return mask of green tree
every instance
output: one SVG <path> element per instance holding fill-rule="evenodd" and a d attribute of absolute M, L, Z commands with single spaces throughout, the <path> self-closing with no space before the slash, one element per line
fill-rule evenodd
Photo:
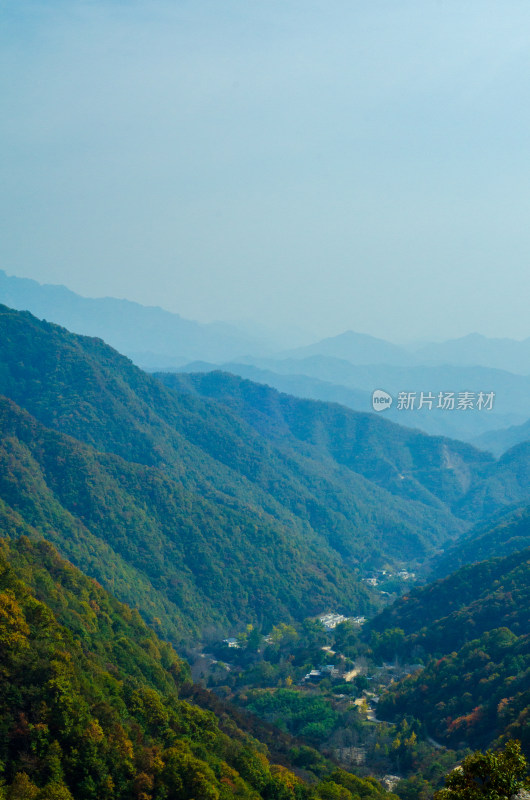
<path fill-rule="evenodd" d="M 71 793 L 64 783 L 60 782 L 51 782 L 42 789 L 37 796 L 36 800 L 73 800 L 73 797 Z"/>
<path fill-rule="evenodd" d="M 461 765 L 446 777 L 444 788 L 435 793 L 434 800 L 508 800 L 522 788 L 530 785 L 529 780 L 526 776 L 527 764 L 521 750 L 520 742 L 513 740 L 507 743 L 504 751 L 496 752 L 489 750 L 484 753 L 478 751 L 464 758 Z"/>
<path fill-rule="evenodd" d="M 7 791 L 7 800 L 34 800 L 39 792 L 38 786 L 31 782 L 26 772 L 18 772 L 15 776 L 11 785 Z"/>
<path fill-rule="evenodd" d="M 352 800 L 353 796 L 348 789 L 330 780 L 327 780 L 319 784 L 318 789 L 318 793 L 322 800 Z"/>
<path fill-rule="evenodd" d="M 254 653 L 259 652 L 260 647 L 262 643 L 263 638 L 259 630 L 251 625 L 251 629 L 248 634 L 246 643 L 246 647 L 249 652 Z"/>
<path fill-rule="evenodd" d="M 294 626 L 283 623 L 279 623 L 278 625 L 274 626 L 270 634 L 272 642 L 279 645 L 282 647 L 294 645 L 298 638 L 298 634 Z"/>

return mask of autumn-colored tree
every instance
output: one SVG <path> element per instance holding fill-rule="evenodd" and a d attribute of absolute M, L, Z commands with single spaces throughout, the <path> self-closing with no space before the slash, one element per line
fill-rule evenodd
<path fill-rule="evenodd" d="M 451 772 L 446 778 L 444 788 L 435 793 L 434 800 L 509 800 L 522 788 L 530 785 L 527 775 L 527 762 L 521 752 L 521 746 L 518 741 L 512 740 L 507 743 L 504 751 L 496 752 L 489 750 L 484 753 L 478 751 L 464 758 L 461 765 Z"/>

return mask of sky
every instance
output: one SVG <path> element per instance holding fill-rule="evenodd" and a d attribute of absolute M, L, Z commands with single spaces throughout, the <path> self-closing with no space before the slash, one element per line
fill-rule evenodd
<path fill-rule="evenodd" d="M 11 275 L 64 285 L 85 296 L 116 296 L 163 307 L 198 321 L 241 321 L 278 330 L 299 329 L 315 339 L 351 329 L 396 341 L 454 338 L 472 332 L 522 339 L 530 335 L 530 3 L 477 0 L 193 0 L 0 0 L 0 267 Z"/>

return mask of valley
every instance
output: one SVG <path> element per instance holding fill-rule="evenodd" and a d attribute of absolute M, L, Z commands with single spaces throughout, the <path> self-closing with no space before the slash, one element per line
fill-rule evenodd
<path fill-rule="evenodd" d="M 0 16 L 0 800 L 530 800 L 530 187 L 529 181 L 530 3 L 493 0 L 374 2 L 162 0 L 1 0 Z"/>
<path fill-rule="evenodd" d="M 0 308 L 0 519 L 9 559 L 20 560 L 17 548 L 56 547 L 62 556 L 126 604 L 191 665 L 191 676 L 179 679 L 184 699 L 260 740 L 282 769 L 293 770 L 302 784 L 273 769 L 268 780 L 290 783 L 292 796 L 320 797 L 317 781 L 337 784 L 351 794 L 356 781 L 375 780 L 373 792 L 395 792 L 402 800 L 429 799 L 451 769 L 475 747 L 499 746 L 515 735 L 528 753 L 529 668 L 528 655 L 529 562 L 527 556 L 530 491 L 528 447 L 518 445 L 499 458 L 457 440 L 431 436 L 336 404 L 301 399 L 224 372 L 148 375 L 100 340 L 78 336 L 26 313 Z M 27 569 L 22 573 L 58 617 L 53 595 Z M 205 755 L 209 767 L 196 766 L 214 788 L 221 773 Z M 90 791 L 77 783 L 76 798 L 91 798 Z M 162 779 L 153 774 L 146 780 L 154 785 Z M 78 780 L 66 770 L 69 785 Z"/>

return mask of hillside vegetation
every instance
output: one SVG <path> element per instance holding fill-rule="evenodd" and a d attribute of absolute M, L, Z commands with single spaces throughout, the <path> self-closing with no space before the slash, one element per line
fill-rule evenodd
<path fill-rule="evenodd" d="M 524 506 L 507 512 L 498 514 L 492 519 L 477 524 L 453 545 L 448 547 L 444 553 L 433 559 L 432 566 L 433 574 L 437 577 L 442 577 L 464 565 L 474 562 L 507 555 L 526 548 L 530 546 L 530 506 Z"/>
<path fill-rule="evenodd" d="M 526 753 L 530 752 L 530 577 L 530 548 L 502 558 L 492 559 L 462 568 L 444 579 L 412 592 L 376 617 L 371 624 L 373 646 L 392 640 L 394 655 L 407 659 L 423 659 L 427 666 L 407 679 L 392 685 L 378 705 L 378 712 L 384 720 L 408 714 L 425 723 L 432 736 L 450 746 L 485 747 L 506 736 L 521 739 Z"/>
<path fill-rule="evenodd" d="M 163 642 L 145 625 L 139 614 L 115 600 L 95 582 L 61 559 L 51 545 L 22 537 L 15 541 L 0 539 L 0 796 L 13 800 L 130 800 L 156 800 L 181 799 L 222 800 L 230 798 L 297 800 L 320 800 L 336 795 L 349 800 L 355 795 L 379 800 L 384 792 L 375 781 L 363 780 L 337 769 L 329 769 L 318 784 L 309 786 L 285 767 L 270 764 L 265 747 L 239 729 L 226 715 L 221 726 L 213 714 L 178 698 L 179 690 L 188 679 L 188 669 L 168 644 Z"/>
<path fill-rule="evenodd" d="M 26 314 L 5 309 L 0 314 L 0 392 L 28 411 L 43 424 L 124 459 L 159 468 L 181 482 L 199 504 L 204 496 L 247 517 L 265 512 L 274 516 L 282 527 L 295 526 L 308 538 L 317 536 L 352 565 L 371 558 L 419 558 L 437 543 L 461 532 L 464 528 L 427 484 L 442 483 L 441 494 L 461 495 L 462 474 L 448 465 L 448 442 L 407 431 L 405 446 L 401 427 L 329 404 L 314 403 L 308 407 L 312 416 L 321 416 L 318 426 L 322 434 L 338 444 L 353 435 L 355 427 L 367 433 L 350 441 L 357 458 L 344 458 L 339 449 L 324 458 L 321 450 L 297 436 L 286 441 L 269 427 L 256 428 L 254 410 L 247 414 L 210 398 L 201 398 L 186 391 L 170 391 L 99 340 L 80 337 Z M 451 458 L 467 474 L 471 465 L 486 463 L 492 458 L 460 443 L 449 443 L 455 451 Z M 306 425 L 305 405 L 292 407 L 300 428 Z M 364 466 L 360 452 L 361 446 L 374 451 Z M 249 383 L 259 395 L 264 387 Z M 411 457 L 421 463 L 410 470 Z M 412 475 L 401 479 L 400 469 Z M 347 413 L 348 428 L 344 425 L 343 412 Z"/>
<path fill-rule="evenodd" d="M 259 433 L 289 451 L 300 452 L 321 461 L 331 461 L 347 471 L 363 477 L 391 494 L 394 502 L 405 498 L 409 508 L 424 515 L 426 506 L 434 509 L 441 522 L 440 512 L 445 514 L 445 526 L 450 525 L 449 531 L 462 530 L 462 520 L 472 522 L 493 514 L 511 504 L 520 504 L 530 498 L 530 446 L 520 445 L 507 452 L 497 461 L 491 455 L 462 442 L 438 436 L 429 436 L 418 430 L 406 428 L 375 415 L 356 412 L 337 404 L 305 400 L 280 393 L 268 387 L 221 372 L 186 374 L 158 373 L 160 380 L 180 393 L 186 391 L 194 395 L 214 399 L 235 412 Z"/>
<path fill-rule="evenodd" d="M 244 618 L 266 624 L 279 618 L 303 617 L 331 604 L 370 608 L 369 593 L 351 576 L 351 584 L 339 568 L 338 558 L 291 526 L 280 527 L 274 519 L 264 513 L 244 516 L 233 509 L 187 491 L 182 484 L 159 469 L 130 462 L 109 453 L 104 453 L 45 427 L 8 400 L 0 400 L 0 497 L 0 516 L 7 531 L 45 536 L 79 567 L 116 592 L 124 600 L 139 607 L 147 620 L 175 642 L 190 641 L 212 624 L 227 627 Z"/>

